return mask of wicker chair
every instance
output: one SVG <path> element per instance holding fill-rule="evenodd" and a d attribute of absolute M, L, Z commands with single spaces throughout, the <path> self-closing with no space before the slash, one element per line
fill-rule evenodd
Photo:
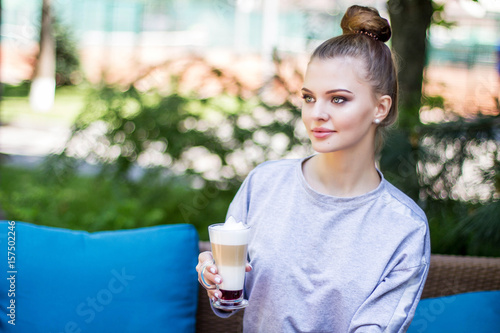
<path fill-rule="evenodd" d="M 500 290 L 500 258 L 492 258 L 465 256 L 439 255 L 431 255 L 431 263 L 428 277 L 423 291 L 422 298 L 428 298 L 452 295 L 468 292 L 496 290 Z"/>
<path fill-rule="evenodd" d="M 432 255 L 430 268 L 428 278 L 422 294 L 422 298 L 427 298 L 458 294 L 467 292 L 496 290 L 500 290 L 500 258 L 490 258 L 463 256 L 439 255 Z M 200 285 L 199 290 L 199 294 L 196 331 L 201 333 L 210 332 L 219 332 L 223 333 L 242 332 L 242 321 L 244 311 L 241 311 L 229 318 L 225 319 L 220 318 L 213 314 L 205 290 Z M 210 247 L 207 242 L 200 242 L 200 251 L 207 251 Z"/>

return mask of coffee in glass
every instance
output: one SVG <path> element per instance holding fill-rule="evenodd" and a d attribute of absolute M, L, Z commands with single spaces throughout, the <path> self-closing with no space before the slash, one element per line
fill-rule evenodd
<path fill-rule="evenodd" d="M 234 309 L 243 308 L 248 305 L 248 301 L 243 299 L 243 292 L 245 276 L 245 271 L 247 259 L 247 250 L 250 228 L 242 223 L 237 223 L 231 216 L 226 223 L 221 223 L 212 225 L 208 228 L 213 257 L 219 274 L 222 278 L 222 283 L 216 287 L 221 291 L 222 295 L 213 305 L 217 308 L 226 309 Z"/>

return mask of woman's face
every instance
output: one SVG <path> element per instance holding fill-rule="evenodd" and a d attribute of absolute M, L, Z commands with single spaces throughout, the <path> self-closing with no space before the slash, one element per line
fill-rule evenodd
<path fill-rule="evenodd" d="M 374 95 L 371 84 L 364 79 L 364 70 L 363 63 L 352 57 L 341 57 L 330 59 L 314 59 L 309 63 L 306 73 L 302 92 L 304 101 L 302 108 L 302 118 L 312 143 L 313 149 L 320 153 L 325 153 L 339 151 L 360 151 L 373 152 L 376 125 L 372 124 L 377 117 L 382 121 L 390 107 L 391 99 L 386 95 L 378 98 Z"/>

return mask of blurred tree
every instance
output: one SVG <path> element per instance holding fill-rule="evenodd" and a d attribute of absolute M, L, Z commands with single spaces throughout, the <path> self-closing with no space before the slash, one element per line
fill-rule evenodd
<path fill-rule="evenodd" d="M 427 32 L 431 24 L 450 26 L 439 14 L 444 11 L 444 5 L 438 5 L 431 0 L 388 0 L 387 4 L 392 26 L 392 46 L 399 68 L 399 114 L 397 128 L 392 131 L 383 150 L 380 163 L 389 180 L 415 200 L 419 200 L 421 186 L 417 172 L 417 164 L 425 153 L 421 148 L 419 129 L 422 125 L 420 121 L 419 112 L 424 102 L 428 104 L 435 103 L 435 99 L 426 96 L 424 101 L 422 97 L 422 86 L 424 69 L 427 63 Z"/>
<path fill-rule="evenodd" d="M 0 0 L 0 36 L 1 34 L 2 21 L 3 14 L 2 5 L 2 1 Z M 3 94 L 3 84 L 0 83 L 0 100 L 2 100 Z M 0 123 L 1 125 L 1 121 Z"/>
<path fill-rule="evenodd" d="M 264 90 L 272 97 L 272 103 L 262 98 L 266 93 L 249 88 L 236 76 L 229 71 L 214 67 L 202 59 L 191 58 L 152 68 L 129 87 L 101 86 L 92 92 L 84 109 L 75 122 L 72 138 L 68 144 L 67 153 L 79 142 L 95 135 L 95 139 L 87 145 L 87 150 L 82 157 L 103 163 L 103 170 L 123 179 L 138 161 L 145 161 L 154 155 L 171 169 L 182 170 L 188 174 L 197 174 L 206 180 L 217 179 L 229 186 L 237 186 L 254 166 L 266 160 L 280 158 L 304 143 L 296 135 L 295 126 L 300 120 L 300 109 L 290 98 L 298 95 L 281 75 L 281 59 L 275 58 L 276 73 Z M 176 72 L 170 80 L 170 85 L 158 82 L 152 74 L 159 75 L 159 71 Z M 160 85 L 161 89 L 153 85 L 149 91 L 141 91 L 136 88 L 151 84 Z M 195 161 L 200 160 L 213 162 L 212 167 L 206 167 Z M 191 80 L 194 73 L 198 80 Z M 279 95 L 284 97 L 278 100 Z"/>
<path fill-rule="evenodd" d="M 388 0 L 388 8 L 392 26 L 392 46 L 399 60 L 400 73 L 399 77 L 400 93 L 400 99 L 399 104 L 401 112 L 399 118 L 399 128 L 410 129 L 420 123 L 418 114 L 421 104 L 422 79 L 426 58 L 427 30 L 429 28 L 434 10 L 432 0 Z"/>
<path fill-rule="evenodd" d="M 41 23 L 39 47 L 39 52 L 36 63 L 30 91 L 30 104 L 33 109 L 37 111 L 47 111 L 51 109 L 54 103 L 55 87 L 55 68 L 56 64 L 55 47 L 55 43 L 52 28 L 51 0 L 43 0 L 42 7 Z"/>
<path fill-rule="evenodd" d="M 419 111 L 422 104 L 422 88 L 423 74 L 426 61 L 427 32 L 434 12 L 433 0 L 388 0 L 387 5 L 392 27 L 392 47 L 399 69 L 399 114 L 397 128 L 392 130 L 389 135 L 381 155 L 380 164 L 382 171 L 391 182 L 415 200 L 419 200 L 420 185 L 416 167 L 420 158 L 419 139 L 416 130 L 420 124 Z"/>
<path fill-rule="evenodd" d="M 399 128 L 409 131 L 414 130 L 416 126 L 420 125 L 419 114 L 419 110 L 422 104 L 422 81 L 424 69 L 427 63 L 427 31 L 431 24 L 450 27 L 454 24 L 443 19 L 441 14 L 444 12 L 445 4 L 438 4 L 431 0 L 388 0 L 387 5 L 390 17 L 392 28 L 392 47 L 397 57 L 399 68 L 399 86 L 400 90 L 399 103 L 400 112 L 399 121 Z M 479 0 L 469 0 L 476 2 Z"/>
<path fill-rule="evenodd" d="M 89 96 L 87 104 L 74 125 L 72 139 L 63 153 L 105 165 L 100 178 L 128 189 L 135 197 L 124 201 L 119 195 L 114 213 L 104 220 L 109 224 L 130 216 L 142 216 L 147 203 L 135 200 L 146 197 L 161 199 L 159 205 L 174 204 L 171 210 L 163 210 L 152 204 L 150 211 L 159 211 L 149 218 L 147 223 L 159 223 L 176 211 L 187 222 L 194 221 L 195 212 L 201 213 L 199 221 L 211 220 L 202 216 L 213 203 L 212 195 L 204 195 L 201 203 L 196 200 L 190 205 L 179 204 L 195 192 L 170 190 L 167 195 L 154 185 L 176 174 L 187 175 L 179 187 L 202 188 L 208 184 L 217 188 L 204 193 L 217 193 L 223 189 L 229 195 L 219 202 L 223 210 L 244 177 L 253 166 L 265 160 L 309 153 L 295 126 L 300 120 L 300 110 L 294 98 L 299 94 L 286 83 L 302 80 L 302 74 L 295 70 L 293 77 L 282 75 L 290 65 L 275 57 L 275 75 L 258 91 L 248 87 L 229 70 L 212 66 L 202 59 L 190 58 L 169 62 L 142 71 L 139 78 L 128 87 L 98 86 Z M 431 125 L 420 124 L 418 112 L 422 104 L 421 88 L 425 58 L 426 32 L 436 10 L 431 1 L 389 0 L 393 15 L 401 15 L 392 22 L 395 34 L 393 45 L 401 60 L 402 119 L 398 129 L 392 133 L 383 152 L 380 164 L 385 177 L 420 203 L 429 218 L 433 248 L 440 253 L 492 255 L 498 253 L 497 241 L 500 235 L 498 219 L 500 190 L 499 146 L 496 141 L 500 117 L 483 117 Z M 477 200 L 473 203 L 454 197 L 454 186 L 460 177 L 467 162 L 477 157 L 482 152 L 488 152 L 490 164 L 486 164 L 480 181 L 496 189 L 482 209 Z M 134 166 L 147 165 L 155 160 L 161 164 L 151 163 L 146 172 L 155 166 L 163 166 L 162 174 L 151 174 L 142 194 L 133 176 Z M 67 175 L 65 168 L 74 169 L 72 162 L 55 169 L 50 162 L 49 170 L 56 170 L 62 180 Z M 441 99 L 425 97 L 426 105 L 443 103 Z M 136 218 L 112 227 L 131 226 Z M 86 206 L 80 202 L 75 207 Z M 25 207 L 32 208 L 31 201 Z M 403 30 L 407 33 L 396 35 Z M 406 27 L 413 24 L 419 27 Z"/>
<path fill-rule="evenodd" d="M 496 110 L 498 115 L 486 116 L 480 112 L 475 118 L 467 119 L 457 116 L 457 120 L 434 124 L 421 124 L 419 116 L 421 105 L 444 110 L 444 100 L 438 96 L 422 96 L 422 85 L 423 73 L 426 62 L 427 31 L 430 25 L 452 26 L 442 16 L 445 4 L 437 4 L 431 0 L 388 0 L 388 7 L 393 31 L 392 46 L 399 64 L 400 99 L 399 104 L 400 113 L 398 126 L 390 133 L 380 159 L 380 166 L 386 178 L 419 203 L 427 214 L 431 230 L 431 241 L 434 253 L 440 253 L 500 256 L 500 247 L 498 242 L 500 235 L 500 224 L 498 220 L 500 191 L 500 167 L 498 133 L 500 126 L 500 109 Z M 457 182 L 464 179 L 464 171 L 479 160 L 483 161 L 474 167 L 477 185 L 474 189 L 467 189 L 467 196 L 460 197 L 457 192 Z"/>
<path fill-rule="evenodd" d="M 56 66 L 55 70 L 56 74 L 56 82 L 57 86 L 77 84 L 81 79 L 82 74 L 80 71 L 80 62 L 78 54 L 77 44 L 70 28 L 63 24 L 54 16 L 52 24 L 53 24 L 53 32 L 55 40 L 55 46 Z"/>

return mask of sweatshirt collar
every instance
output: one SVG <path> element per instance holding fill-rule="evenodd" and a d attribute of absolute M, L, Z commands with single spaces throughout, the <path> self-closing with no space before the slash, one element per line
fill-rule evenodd
<path fill-rule="evenodd" d="M 348 197 L 341 197 L 324 194 L 318 192 L 313 189 L 307 182 L 304 176 L 302 169 L 303 163 L 315 155 L 312 155 L 298 160 L 299 162 L 296 166 L 296 172 L 300 182 L 303 188 L 307 193 L 311 197 L 315 200 L 324 203 L 329 204 L 348 203 L 352 204 L 361 203 L 359 204 L 378 198 L 382 193 L 385 186 L 386 181 L 381 171 L 377 167 L 376 169 L 381 179 L 379 185 L 374 189 L 368 192 L 358 196 Z"/>

